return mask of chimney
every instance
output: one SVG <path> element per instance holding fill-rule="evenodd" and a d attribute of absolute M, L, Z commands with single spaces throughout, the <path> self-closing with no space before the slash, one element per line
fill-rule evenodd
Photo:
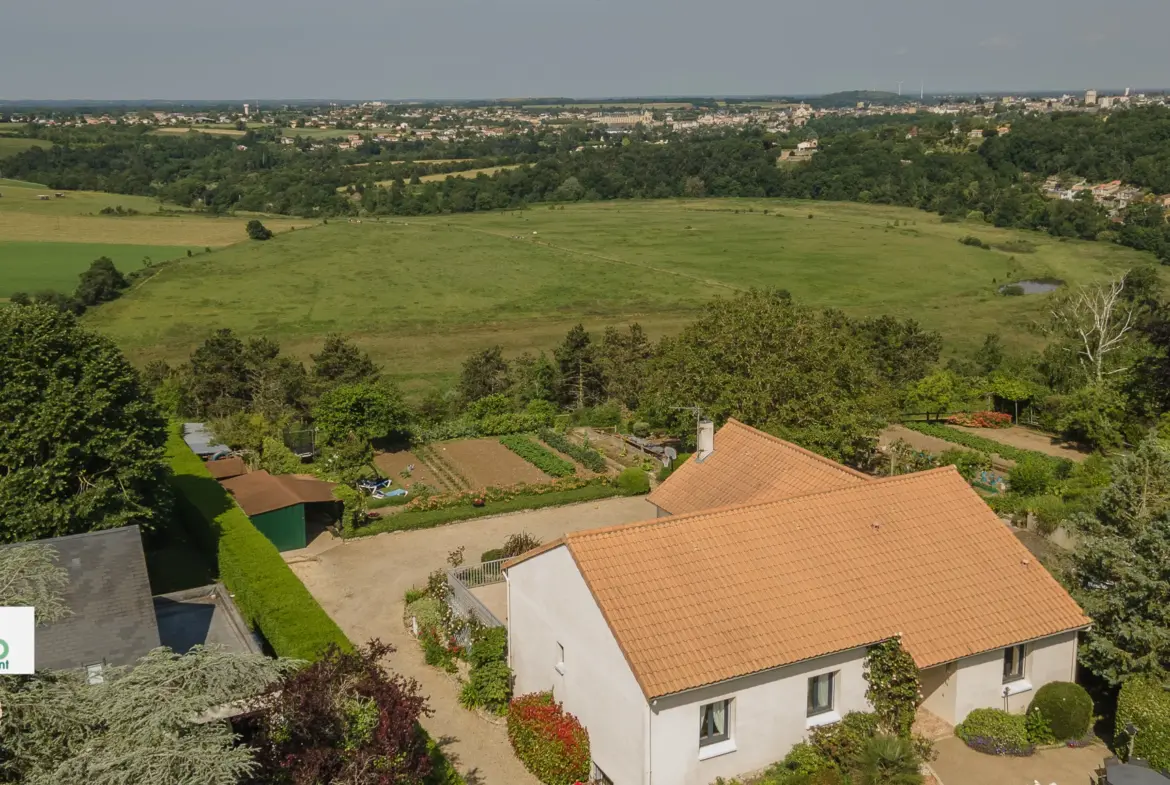
<path fill-rule="evenodd" d="M 714 425 L 712 421 L 704 419 L 698 423 L 697 441 L 695 458 L 700 463 L 714 452 Z"/>

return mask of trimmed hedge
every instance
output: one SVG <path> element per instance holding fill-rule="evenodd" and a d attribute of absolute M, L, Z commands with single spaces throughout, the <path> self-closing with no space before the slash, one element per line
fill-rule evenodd
<path fill-rule="evenodd" d="M 955 733 L 971 748 L 977 751 L 993 755 L 1023 757 L 1033 755 L 1034 747 L 1029 739 L 1025 715 L 1011 714 L 1000 709 L 988 708 L 978 708 L 969 713 L 966 719 L 955 728 Z"/>
<path fill-rule="evenodd" d="M 1170 769 L 1170 693 L 1165 690 L 1160 680 L 1134 677 L 1124 683 L 1119 694 L 1116 713 L 1115 738 L 1118 745 L 1123 746 L 1130 740 L 1124 726 L 1132 723 L 1139 731 L 1133 739 L 1133 753 L 1135 757 L 1148 761 L 1152 767 L 1158 770 Z"/>
<path fill-rule="evenodd" d="M 188 448 L 176 426 L 168 437 L 167 457 L 171 470 L 169 481 L 176 493 L 181 520 L 194 538 L 207 552 L 217 566 L 219 575 L 247 622 L 260 631 L 279 656 L 313 661 L 331 643 L 346 651 L 353 651 L 350 641 L 325 612 L 287 565 L 276 548 L 254 525 L 226 490 L 213 479 L 201 460 Z"/>
<path fill-rule="evenodd" d="M 1071 462 L 1065 459 L 1053 457 L 1040 452 L 1013 447 L 996 441 L 962 431 L 943 425 L 913 421 L 905 421 L 901 423 L 904 427 L 921 433 L 985 452 L 997 454 L 1003 458 L 1014 461 L 1020 461 L 1031 458 L 1051 463 L 1054 472 Z"/>
<path fill-rule="evenodd" d="M 540 439 L 551 447 L 566 455 L 571 457 L 593 472 L 602 473 L 606 471 L 607 467 L 605 459 L 597 450 L 578 444 L 567 439 L 564 435 L 550 429 L 543 429 L 539 434 Z"/>
<path fill-rule="evenodd" d="M 591 759 L 588 734 L 577 718 L 563 710 L 561 704 L 555 702 L 550 692 L 520 696 L 512 700 L 508 709 L 507 722 L 508 736 L 516 755 L 524 765 L 544 785 L 568 785 L 589 780 Z"/>
<path fill-rule="evenodd" d="M 1028 707 L 1028 713 L 1038 711 L 1046 720 L 1054 738 L 1059 742 L 1083 739 L 1092 725 L 1094 710 L 1092 699 L 1084 688 L 1072 682 L 1051 682 L 1041 687 L 1033 697 Z"/>
<path fill-rule="evenodd" d="M 576 473 L 576 468 L 572 463 L 563 459 L 536 443 L 526 436 L 515 435 L 501 437 L 498 441 L 508 449 L 550 476 L 558 478 L 571 476 Z"/>
<path fill-rule="evenodd" d="M 644 494 L 649 492 L 649 479 L 647 473 L 641 469 L 635 468 L 627 468 L 620 473 L 615 482 L 625 495 L 637 495 Z"/>
<path fill-rule="evenodd" d="M 491 515 L 592 501 L 627 494 L 623 490 L 608 484 L 586 486 L 571 490 L 531 496 L 518 496 L 505 501 L 488 503 L 479 508 L 469 505 L 433 510 L 409 511 L 384 517 L 358 529 L 348 536 L 361 537 L 387 532 L 432 528 L 444 524 Z"/>

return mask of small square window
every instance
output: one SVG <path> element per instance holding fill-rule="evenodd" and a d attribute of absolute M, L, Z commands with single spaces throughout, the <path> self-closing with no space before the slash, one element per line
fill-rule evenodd
<path fill-rule="evenodd" d="M 555 666 L 555 668 L 559 673 L 564 674 L 565 670 L 565 650 L 563 644 L 557 642 L 557 660 Z"/>
<path fill-rule="evenodd" d="M 1008 683 L 1014 681 L 1022 680 L 1025 675 L 1026 653 L 1025 645 L 1018 645 L 1004 649 L 1004 658 L 1003 682 Z"/>
<path fill-rule="evenodd" d="M 730 719 L 730 699 L 702 705 L 700 709 L 701 720 L 700 731 L 700 747 L 727 741 L 730 737 L 729 725 Z"/>
<path fill-rule="evenodd" d="M 834 705 L 834 688 L 836 672 L 811 677 L 808 681 L 808 694 L 807 713 L 809 717 L 833 711 Z"/>
<path fill-rule="evenodd" d="M 86 671 L 87 683 L 91 685 L 95 685 L 104 683 L 103 668 L 103 664 L 99 663 L 86 666 Z"/>

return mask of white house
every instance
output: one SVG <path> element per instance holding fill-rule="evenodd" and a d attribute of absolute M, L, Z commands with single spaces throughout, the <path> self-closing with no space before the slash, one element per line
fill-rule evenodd
<path fill-rule="evenodd" d="M 519 694 L 549 689 L 588 729 L 597 774 L 615 785 L 700 785 L 761 769 L 782 757 L 814 727 L 868 707 L 863 669 L 866 647 L 898 635 L 922 671 L 924 709 L 953 725 L 978 706 L 1022 710 L 1040 684 L 1074 677 L 1077 632 L 1090 623 L 1079 607 L 951 467 L 882 480 L 857 474 L 733 421 L 716 435 L 713 449 L 679 469 L 650 499 L 671 513 L 708 493 L 722 506 L 565 536 L 506 563 L 510 662 Z M 785 466 L 789 481 L 766 483 L 757 471 L 739 486 L 747 503 L 724 499 L 731 467 Z M 707 477 L 719 478 L 719 488 L 703 487 Z"/>

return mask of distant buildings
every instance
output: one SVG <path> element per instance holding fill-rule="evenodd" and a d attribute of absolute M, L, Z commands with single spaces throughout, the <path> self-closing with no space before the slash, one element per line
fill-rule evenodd
<path fill-rule="evenodd" d="M 1097 104 L 1098 95 L 1096 90 L 1087 90 L 1085 94 L 1085 106 L 1093 106 Z"/>

